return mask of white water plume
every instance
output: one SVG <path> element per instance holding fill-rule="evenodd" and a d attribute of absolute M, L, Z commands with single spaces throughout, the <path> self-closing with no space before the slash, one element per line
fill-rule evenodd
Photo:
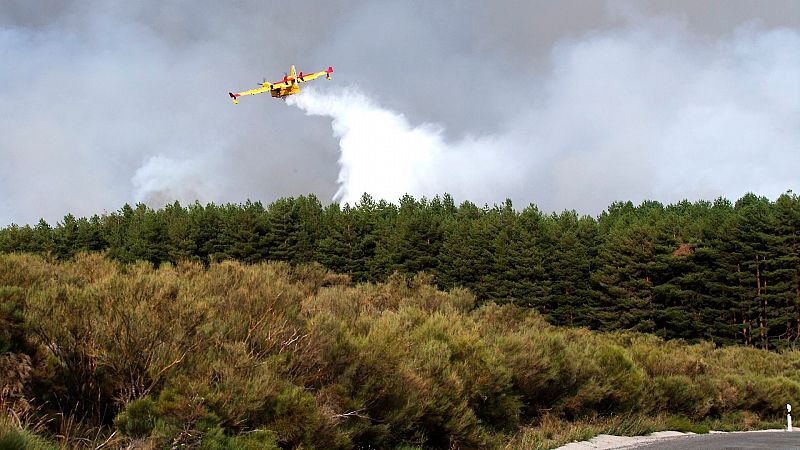
<path fill-rule="evenodd" d="M 503 156 L 505 146 L 492 137 L 467 137 L 451 143 L 446 140 L 441 127 L 425 123 L 415 126 L 402 114 L 381 107 L 357 90 L 350 88 L 323 92 L 310 88 L 300 94 L 287 99 L 287 104 L 300 107 L 306 114 L 331 117 L 334 136 L 339 139 L 340 157 L 339 188 L 333 199 L 344 203 L 355 204 L 364 192 L 378 199 L 394 201 L 407 194 L 419 197 L 448 193 L 475 201 L 490 201 L 483 194 L 487 183 L 493 185 L 497 192 L 509 192 L 519 181 L 521 167 L 508 167 L 497 162 L 507 160 Z"/>

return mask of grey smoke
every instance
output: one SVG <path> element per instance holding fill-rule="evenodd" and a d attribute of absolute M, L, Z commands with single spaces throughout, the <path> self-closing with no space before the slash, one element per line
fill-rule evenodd
<path fill-rule="evenodd" d="M 302 8 L 284 8 L 285 2 L 122 2 L 5 0 L 0 7 L 0 224 L 35 222 L 40 216 L 52 222 L 66 214 L 87 215 L 119 208 L 125 202 L 143 201 L 157 208 L 170 201 L 232 202 L 313 193 L 326 201 L 341 191 L 339 141 L 332 136 L 329 117 L 306 117 L 303 112 L 267 97 L 248 97 L 234 108 L 225 93 L 254 86 L 263 77 L 278 79 L 292 62 L 305 71 L 335 66 L 334 82 L 314 81 L 319 91 L 354 86 L 380 109 L 404 116 L 411 128 L 435 129 L 449 152 L 449 169 L 431 172 L 425 185 L 449 189 L 464 199 L 491 203 L 511 196 L 519 207 L 532 201 L 545 210 L 573 209 L 594 215 L 616 199 L 673 201 L 724 196 L 735 198 L 748 191 L 774 197 L 790 188 L 798 192 L 800 159 L 800 4 L 794 1 L 727 1 L 585 2 L 581 1 L 425 2 L 358 1 L 309 3 Z M 449 176 L 459 167 L 471 174 L 476 170 L 464 142 L 481 142 L 483 153 L 497 150 L 490 174 L 508 169 L 507 175 L 475 176 L 471 184 Z"/>

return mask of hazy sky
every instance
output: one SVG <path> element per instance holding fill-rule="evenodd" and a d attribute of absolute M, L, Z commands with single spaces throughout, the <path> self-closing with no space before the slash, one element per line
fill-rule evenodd
<path fill-rule="evenodd" d="M 750 191 L 773 198 L 790 189 L 800 192 L 800 2 L 794 0 L 525 1 L 521 0 L 267 2 L 262 0 L 137 1 L 0 0 L 0 225 L 36 222 L 40 216 L 53 223 L 69 212 L 81 216 L 117 210 L 125 203 L 144 202 L 155 208 L 172 201 L 239 202 L 314 193 L 323 201 L 358 199 L 362 189 L 391 201 L 402 192 L 430 196 L 448 191 L 459 200 L 493 204 L 510 196 L 519 207 L 534 203 L 546 211 L 573 209 L 595 215 L 615 200 L 675 202 L 684 199 L 737 198 Z M 334 81 L 315 80 L 313 92 L 287 104 L 266 95 L 242 98 L 239 105 L 231 105 L 227 92 L 253 88 L 263 78 L 278 80 L 292 63 L 305 73 L 335 66 Z"/>

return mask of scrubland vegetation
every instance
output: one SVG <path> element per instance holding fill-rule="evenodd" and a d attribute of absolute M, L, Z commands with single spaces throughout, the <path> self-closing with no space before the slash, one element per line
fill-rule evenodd
<path fill-rule="evenodd" d="M 634 434 L 664 429 L 748 429 L 780 425 L 785 404 L 800 401 L 800 351 L 774 351 L 671 340 L 634 332 L 603 332 L 552 326 L 535 310 L 510 303 L 477 302 L 473 292 L 458 287 L 441 292 L 428 275 L 391 275 L 383 283 L 354 283 L 349 276 L 335 274 L 317 264 L 167 262 L 157 268 L 146 262 L 124 264 L 101 255 L 80 253 L 65 261 L 29 254 L 0 254 L 0 448 L 351 449 L 543 449 L 603 432 Z"/>
<path fill-rule="evenodd" d="M 417 200 L 407 195 L 396 205 L 364 196 L 356 206 L 324 205 L 314 196 L 280 199 L 265 206 L 260 203 L 180 206 L 177 202 L 155 211 L 141 204 L 91 218 L 66 217 L 52 226 L 43 220 L 32 227 L 13 225 L 0 229 L 0 253 L 27 252 L 48 255 L 65 261 L 82 252 L 103 251 L 107 257 L 125 263 L 148 261 L 155 265 L 191 260 L 205 264 L 231 259 L 248 263 L 283 261 L 296 265 L 317 263 L 332 271 L 350 275 L 355 282 L 384 283 L 395 271 L 411 277 L 422 270 L 431 275 L 436 286 L 443 290 L 466 286 L 479 302 L 511 303 L 537 310 L 549 323 L 608 331 L 631 330 L 695 342 L 708 341 L 720 345 L 744 345 L 773 350 L 792 349 L 800 336 L 800 197 L 789 192 L 772 201 L 749 193 L 734 203 L 724 199 L 663 205 L 649 200 L 635 207 L 631 202 L 616 202 L 596 218 L 567 211 L 545 215 L 532 204 L 521 210 L 513 208 L 510 201 L 489 208 L 465 202 L 457 206 L 449 196 Z"/>

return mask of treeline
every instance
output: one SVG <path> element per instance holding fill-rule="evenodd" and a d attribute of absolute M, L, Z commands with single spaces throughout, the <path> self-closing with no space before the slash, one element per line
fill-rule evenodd
<path fill-rule="evenodd" d="M 390 276 L 386 283 L 351 283 L 348 276 L 330 273 L 317 265 L 262 264 L 180 262 L 155 268 L 147 263 L 122 264 L 95 254 L 79 254 L 69 262 L 54 262 L 38 255 L 0 255 L 0 448 L 54 449 L 57 442 L 62 448 L 213 449 L 318 449 L 341 450 L 503 449 L 528 450 L 552 447 L 601 432 L 633 434 L 673 428 L 698 431 L 781 426 L 785 404 L 800 401 L 800 352 L 774 352 L 742 347 L 717 348 L 708 343 L 691 345 L 637 333 L 595 333 L 582 328 L 552 327 L 530 308 L 490 303 L 479 306 L 468 289 L 437 290 L 427 274 Z"/>
<path fill-rule="evenodd" d="M 54 227 L 41 220 L 35 227 L 13 225 L 0 231 L 0 252 L 37 252 L 65 260 L 82 251 L 104 251 L 108 257 L 128 264 L 142 259 L 156 264 L 191 260 L 205 264 L 230 259 L 246 262 L 283 261 L 298 264 L 317 262 L 335 272 L 349 274 L 354 281 L 382 282 L 395 272 L 403 274 L 430 273 L 439 288 L 467 287 L 483 302 L 511 303 L 536 309 L 552 324 L 589 327 L 599 330 L 633 330 L 650 333 L 669 339 L 708 340 L 720 345 L 742 344 L 767 349 L 793 348 L 800 332 L 800 199 L 790 191 L 774 201 L 748 194 L 734 203 L 724 199 L 666 205 L 650 201 L 635 206 L 630 202 L 614 203 L 598 217 L 581 216 L 572 211 L 546 215 L 532 205 L 518 212 L 509 201 L 493 207 L 480 207 L 468 202 L 456 206 L 450 196 L 419 200 L 406 196 L 396 205 L 364 196 L 356 206 L 324 205 L 314 196 L 281 199 L 266 206 L 259 203 L 181 206 L 177 202 L 157 211 L 141 205 L 86 219 L 68 215 Z"/>

